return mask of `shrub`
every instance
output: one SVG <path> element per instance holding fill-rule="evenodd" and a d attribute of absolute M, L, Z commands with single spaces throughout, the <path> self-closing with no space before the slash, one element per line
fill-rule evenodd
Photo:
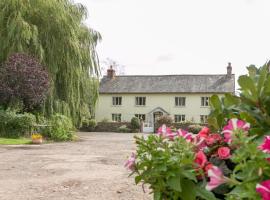
<path fill-rule="evenodd" d="M 17 138 L 23 136 L 29 135 L 33 129 L 36 122 L 35 116 L 29 113 L 19 114 L 17 114 L 13 111 L 8 111 L 0 110 L 0 136 L 5 137 Z"/>
<path fill-rule="evenodd" d="M 140 121 L 137 117 L 133 117 L 131 120 L 131 129 L 133 130 L 140 129 Z"/>
<path fill-rule="evenodd" d="M 89 119 L 83 119 L 82 122 L 81 128 L 86 129 L 88 128 L 89 124 Z"/>
<path fill-rule="evenodd" d="M 123 133 L 130 133 L 131 131 L 132 130 L 126 127 L 128 126 L 125 125 L 123 125 L 118 128 L 118 132 Z"/>
<path fill-rule="evenodd" d="M 48 124 L 49 126 L 44 128 L 42 132 L 42 134 L 55 141 L 65 141 L 72 140 L 74 136 L 74 128 L 71 119 L 63 115 L 59 114 L 54 114 L 50 119 Z"/>
<path fill-rule="evenodd" d="M 90 119 L 88 125 L 89 128 L 92 132 L 94 130 L 97 125 L 97 123 L 95 119 Z"/>
<path fill-rule="evenodd" d="M 201 125 L 197 124 L 193 124 L 188 126 L 188 131 L 194 133 L 195 134 L 199 133 L 199 132 L 203 127 Z"/>
<path fill-rule="evenodd" d="M 95 119 L 86 119 L 82 120 L 82 125 L 81 127 L 83 131 L 94 131 L 96 126 L 97 126 L 97 123 Z"/>
<path fill-rule="evenodd" d="M 157 121 L 155 125 L 157 126 L 155 127 L 160 127 L 164 124 L 169 127 L 171 126 L 173 122 L 172 118 L 168 115 L 162 115 L 164 116 L 160 116 Z"/>
<path fill-rule="evenodd" d="M 18 104 L 18 102 L 22 102 L 24 111 L 30 111 L 41 104 L 45 98 L 49 87 L 49 82 L 48 73 L 40 63 L 35 59 L 25 54 L 18 53 L 10 56 L 0 69 L 0 103 L 6 106 L 6 108 L 9 106 L 13 106 Z"/>
<path fill-rule="evenodd" d="M 203 185 L 196 184 L 196 174 L 194 168 L 194 163 L 195 153 L 191 151 L 192 147 L 191 143 L 187 143 L 183 138 L 179 137 L 172 142 L 156 135 L 150 135 L 146 138 L 142 137 L 135 137 L 137 146 L 137 153 L 126 162 L 126 166 L 136 174 L 135 181 L 137 185 L 140 181 L 144 184 L 150 185 L 151 192 L 153 193 L 153 199 L 158 200 L 168 199 L 189 200 L 201 199 L 210 200 L 214 200 L 214 195 L 204 190 Z"/>

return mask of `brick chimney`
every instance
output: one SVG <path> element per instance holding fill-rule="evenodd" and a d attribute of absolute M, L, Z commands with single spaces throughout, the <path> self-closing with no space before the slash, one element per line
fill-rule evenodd
<path fill-rule="evenodd" d="M 232 67 L 230 62 L 229 61 L 227 68 L 227 75 L 229 78 L 232 74 Z"/>
<path fill-rule="evenodd" d="M 115 75 L 115 71 L 111 65 L 109 69 L 107 69 L 107 76 L 110 80 L 111 79 L 115 78 L 116 74 Z"/>

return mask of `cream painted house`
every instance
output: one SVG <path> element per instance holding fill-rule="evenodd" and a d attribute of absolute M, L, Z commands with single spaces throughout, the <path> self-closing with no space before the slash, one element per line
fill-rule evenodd
<path fill-rule="evenodd" d="M 96 109 L 96 120 L 99 122 L 103 120 L 116 121 L 126 121 L 130 122 L 131 118 L 135 116 L 144 120 L 145 124 L 152 129 L 155 121 L 160 115 L 169 115 L 173 118 L 175 122 L 179 122 L 192 121 L 196 123 L 205 123 L 210 110 L 209 103 L 209 99 L 213 94 L 217 94 L 221 96 L 227 93 L 234 93 L 235 89 L 235 77 L 232 73 L 232 68 L 230 63 L 229 63 L 226 74 L 212 75 L 146 75 L 124 76 L 117 76 L 112 68 L 107 70 L 107 75 L 102 78 L 99 91 L 99 100 Z"/>

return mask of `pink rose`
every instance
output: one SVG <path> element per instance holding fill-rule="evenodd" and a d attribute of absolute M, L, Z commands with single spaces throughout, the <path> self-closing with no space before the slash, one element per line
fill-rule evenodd
<path fill-rule="evenodd" d="M 256 185 L 256 190 L 259 194 L 260 193 L 261 196 L 263 200 L 270 200 L 270 180 L 268 180 L 261 182 L 262 183 Z"/>
<path fill-rule="evenodd" d="M 227 159 L 231 157 L 230 150 L 230 148 L 226 147 L 220 147 L 218 150 L 218 155 L 220 159 Z"/>
<path fill-rule="evenodd" d="M 198 132 L 199 137 L 206 138 L 209 134 L 210 133 L 210 129 L 207 127 L 203 127 L 199 133 Z"/>
<path fill-rule="evenodd" d="M 136 157 L 135 153 L 132 153 L 128 160 L 125 162 L 124 166 L 128 169 L 132 171 L 136 170 L 135 169 L 135 165 Z"/>
<path fill-rule="evenodd" d="M 230 144 L 232 141 L 232 134 L 235 130 L 239 129 L 244 131 L 248 131 L 250 127 L 250 124 L 238 119 L 234 118 L 232 119 L 230 119 L 227 125 L 224 127 L 222 132 L 224 136 L 224 141 Z"/>
<path fill-rule="evenodd" d="M 206 186 L 206 190 L 210 191 L 222 184 L 227 182 L 228 178 L 225 177 L 222 172 L 218 167 L 214 166 L 212 166 L 208 171 L 208 177 L 210 178 L 210 182 L 208 182 Z"/>
<path fill-rule="evenodd" d="M 200 168 L 203 168 L 207 162 L 207 158 L 203 151 L 198 151 L 200 152 L 196 153 L 195 157 L 195 161 L 194 162 L 198 164 Z"/>
<path fill-rule="evenodd" d="M 263 144 L 261 144 L 258 148 L 264 152 L 265 153 L 270 153 L 270 136 L 265 136 Z"/>

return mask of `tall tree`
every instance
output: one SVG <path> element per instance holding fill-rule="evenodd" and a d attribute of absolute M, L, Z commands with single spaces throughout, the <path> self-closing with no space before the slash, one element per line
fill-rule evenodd
<path fill-rule="evenodd" d="M 94 106 L 97 96 L 97 83 L 92 76 L 99 75 L 99 68 L 98 59 L 95 48 L 97 43 L 101 37 L 97 32 L 87 27 L 83 22 L 87 16 L 87 11 L 85 7 L 80 4 L 76 4 L 69 0 L 0 0 L 0 63 L 3 63 L 9 55 L 15 52 L 23 52 L 37 57 L 44 66 L 47 66 L 51 80 L 51 86 L 50 93 L 45 102 L 44 107 L 44 114 L 49 115 L 55 112 L 59 112 L 72 117 L 74 123 L 78 125 L 83 117 L 89 114 L 89 106 Z M 91 99 L 86 93 L 93 94 Z"/>

